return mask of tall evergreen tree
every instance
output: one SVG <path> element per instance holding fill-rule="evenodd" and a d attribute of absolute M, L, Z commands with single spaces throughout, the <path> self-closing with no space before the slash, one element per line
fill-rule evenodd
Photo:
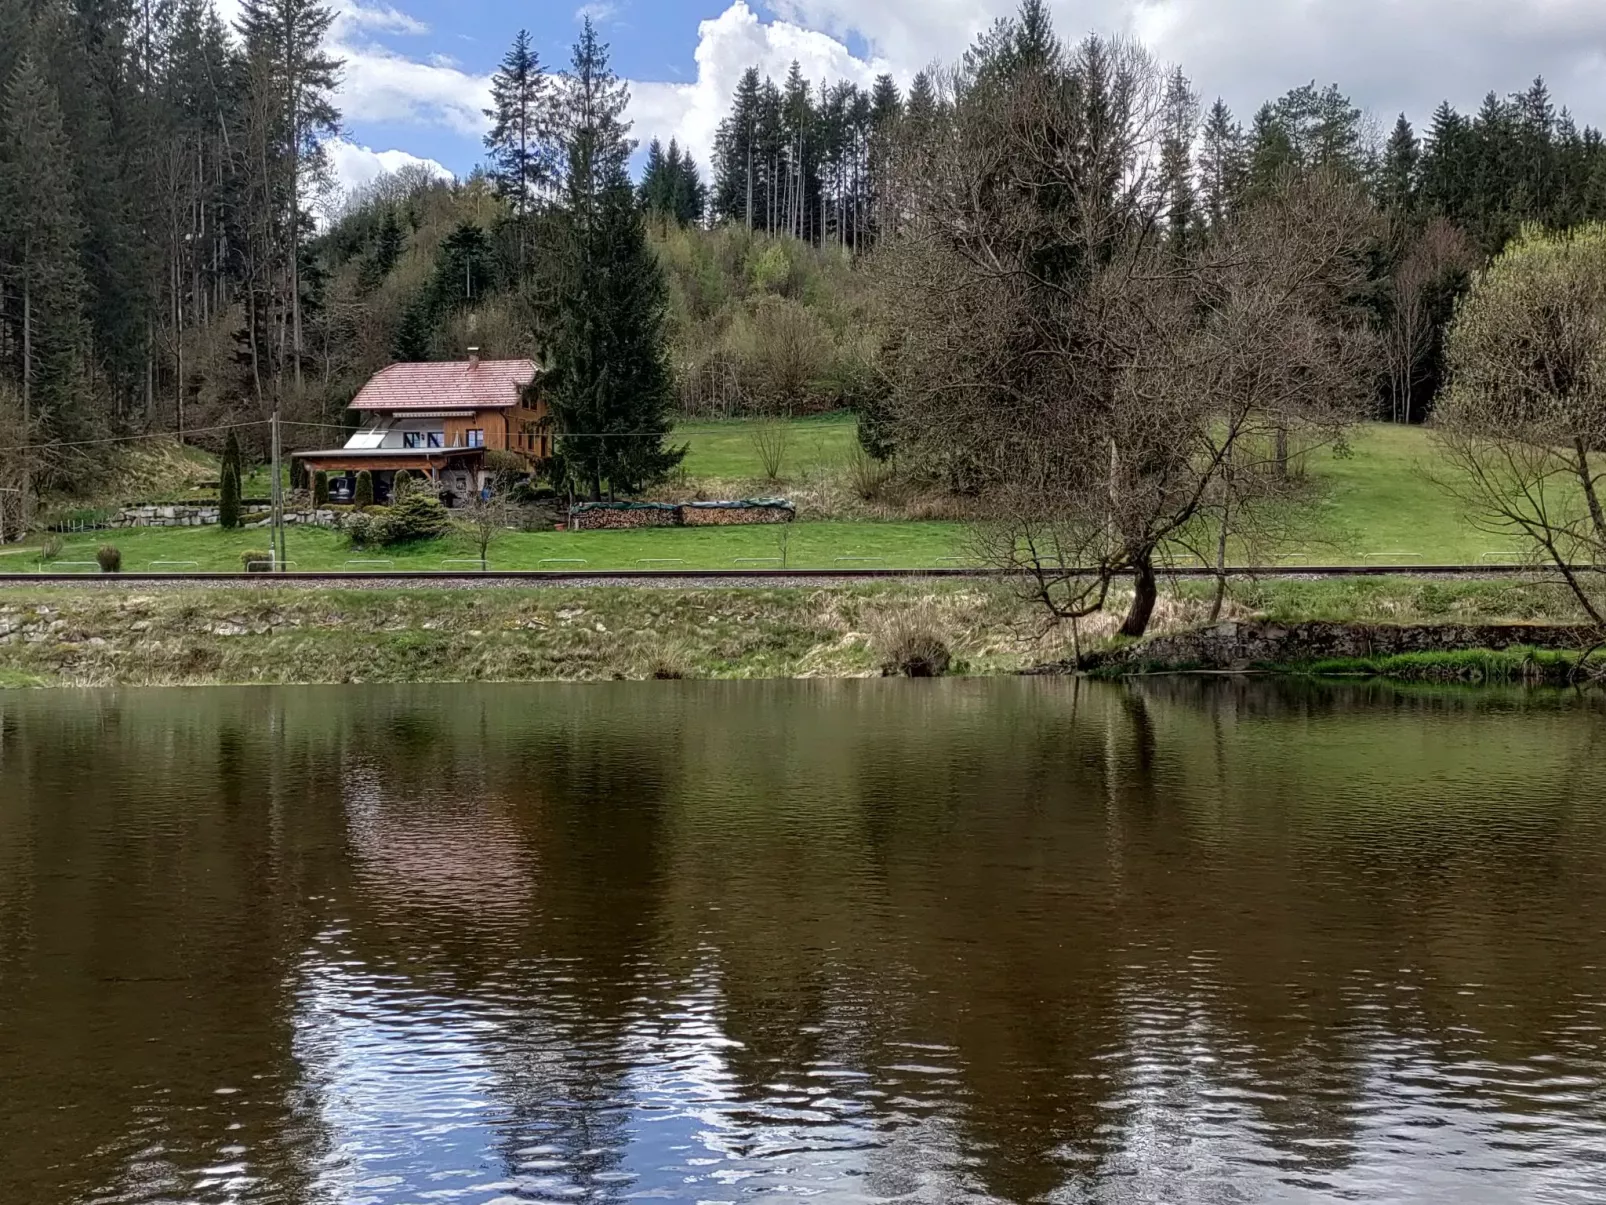
<path fill-rule="evenodd" d="M 1235 211 L 1242 198 L 1248 174 L 1247 154 L 1242 126 L 1234 120 L 1230 110 L 1222 99 L 1217 98 L 1204 123 L 1199 154 L 1200 200 L 1204 219 L 1210 229 L 1219 231 Z"/>
<path fill-rule="evenodd" d="M 1379 203 L 1387 210 L 1402 214 L 1409 214 L 1415 210 L 1416 204 L 1418 169 L 1421 157 L 1420 145 L 1413 128 L 1406 115 L 1401 113 L 1388 141 L 1380 168 L 1377 188 Z"/>
<path fill-rule="evenodd" d="M 630 492 L 658 479 L 680 461 L 685 450 L 666 447 L 672 396 L 665 327 L 667 292 L 661 268 L 651 248 L 626 168 L 632 147 L 623 115 L 629 95 L 609 65 L 607 50 L 588 17 L 560 87 L 561 134 L 567 155 L 564 193 L 558 227 L 556 294 L 550 320 L 552 366 L 551 405 L 558 424 L 561 456 L 573 479 L 598 499 L 605 489 Z"/>
<path fill-rule="evenodd" d="M 79 258 L 83 231 L 77 208 L 69 143 L 55 90 L 33 54 L 23 53 L 5 87 L 0 122 L 0 252 L 13 304 L 1 307 L 13 328 L 24 411 L 24 433 L 30 437 L 43 430 L 58 436 L 74 434 L 73 421 L 87 416 L 76 403 L 83 380 L 85 283 Z"/>
<path fill-rule="evenodd" d="M 521 28 L 491 81 L 492 107 L 483 111 L 492 124 L 483 141 L 490 154 L 493 178 L 500 194 L 511 201 L 518 226 L 519 271 L 521 279 L 528 268 L 528 220 L 531 203 L 553 184 L 554 154 L 549 140 L 550 112 L 549 80 L 531 44 L 529 32 Z"/>
<path fill-rule="evenodd" d="M 1198 125 L 1198 99 L 1182 70 L 1178 67 L 1169 79 L 1165 97 L 1164 125 L 1160 151 L 1160 182 L 1163 189 L 1168 238 L 1174 250 L 1181 252 L 1186 248 L 1196 220 L 1196 192 L 1192 164 L 1192 149 Z"/>
<path fill-rule="evenodd" d="M 264 199 L 282 197 L 282 213 L 268 216 L 267 233 L 280 245 L 275 259 L 283 267 L 291 361 L 296 392 L 304 388 L 303 365 L 304 346 L 301 247 L 310 222 L 302 207 L 308 188 L 327 179 L 328 163 L 323 142 L 339 132 L 339 113 L 332 100 L 343 63 L 329 55 L 324 45 L 335 14 L 333 8 L 316 0 L 244 0 L 238 27 L 251 68 L 246 77 L 253 97 L 248 101 L 265 161 L 260 189 Z"/>

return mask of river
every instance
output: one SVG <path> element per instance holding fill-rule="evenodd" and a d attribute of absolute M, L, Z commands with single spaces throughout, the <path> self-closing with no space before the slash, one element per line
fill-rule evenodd
<path fill-rule="evenodd" d="M 1585 696 L 1156 678 L 1132 684 L 1013 680 L 201 689 L 0 692 L 0 1202 L 339 1203 L 815 1200 L 821 1202 L 1600 1202 L 1606 1189 L 1606 706 Z"/>

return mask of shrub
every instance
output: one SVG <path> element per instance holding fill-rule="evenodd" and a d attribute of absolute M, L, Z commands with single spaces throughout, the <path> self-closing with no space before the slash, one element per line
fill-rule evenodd
<path fill-rule="evenodd" d="M 41 562 L 53 561 L 59 558 L 62 552 L 64 545 L 63 537 L 56 533 L 48 533 L 42 540 L 39 557 Z"/>
<path fill-rule="evenodd" d="M 121 551 L 115 546 L 107 544 L 101 547 L 96 554 L 96 559 L 103 573 L 112 574 L 120 572 L 122 561 Z"/>
<path fill-rule="evenodd" d="M 416 480 L 413 473 L 406 469 L 400 469 L 394 475 L 391 488 L 391 496 L 393 502 L 404 497 L 415 488 Z"/>
<path fill-rule="evenodd" d="M 248 573 L 267 573 L 273 558 L 272 553 L 266 550 L 249 550 L 241 553 L 242 569 Z"/>
<path fill-rule="evenodd" d="M 219 524 L 225 531 L 240 528 L 242 507 L 241 496 L 241 483 L 237 464 L 226 455 L 222 466 L 219 499 Z"/>
<path fill-rule="evenodd" d="M 344 526 L 352 545 L 357 548 L 386 547 L 434 539 L 446 534 L 451 529 L 451 516 L 440 500 L 426 492 L 414 490 L 399 498 L 388 508 L 371 507 L 367 513 L 350 515 Z"/>
<path fill-rule="evenodd" d="M 952 663 L 951 654 L 945 642 L 937 632 L 933 618 L 920 608 L 895 613 L 884 622 L 876 640 L 882 658 L 881 669 L 883 676 L 938 677 L 946 674 Z"/>
<path fill-rule="evenodd" d="M 415 490 L 394 501 L 383 521 L 378 542 L 385 545 L 393 545 L 435 539 L 447 533 L 451 526 L 451 516 L 439 499 L 428 493 Z"/>
<path fill-rule="evenodd" d="M 313 498 L 315 506 L 320 508 L 328 505 L 330 496 L 328 474 L 324 471 L 317 471 L 313 479 Z"/>
<path fill-rule="evenodd" d="M 365 469 L 357 473 L 354 490 L 353 505 L 359 509 L 372 506 L 374 502 L 373 482 L 371 473 Z"/>

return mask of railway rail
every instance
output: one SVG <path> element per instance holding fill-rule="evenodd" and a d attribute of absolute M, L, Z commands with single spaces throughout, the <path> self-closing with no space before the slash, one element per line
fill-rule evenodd
<path fill-rule="evenodd" d="M 1026 576 L 1025 572 L 975 567 L 930 567 L 926 568 L 728 569 L 502 570 L 293 570 L 278 572 L 200 571 L 132 571 L 109 574 L 94 572 L 0 572 L 0 586 L 39 585 L 107 585 L 155 583 L 262 585 L 338 583 L 453 584 L 528 586 L 593 584 L 760 583 L 815 583 L 925 579 L 969 579 Z M 1228 577 L 1294 579 L 1368 577 L 1500 578 L 1529 575 L 1542 570 L 1519 564 L 1399 565 L 1285 565 L 1228 567 Z M 1180 566 L 1160 569 L 1162 577 L 1211 579 L 1217 575 L 1214 567 Z"/>

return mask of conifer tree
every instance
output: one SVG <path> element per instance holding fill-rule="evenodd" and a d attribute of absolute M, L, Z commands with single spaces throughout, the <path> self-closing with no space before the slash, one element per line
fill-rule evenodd
<path fill-rule="evenodd" d="M 1385 209 L 1402 214 L 1409 214 L 1415 210 L 1418 168 L 1421 157 L 1420 145 L 1410 122 L 1405 114 L 1401 113 L 1391 134 L 1384 153 L 1378 180 L 1378 201 Z"/>
<path fill-rule="evenodd" d="M 83 377 L 85 285 L 80 260 L 83 229 L 78 214 L 69 146 L 55 90 L 32 54 L 24 52 L 5 88 L 0 114 L 0 259 L 14 303 L 3 309 L 15 335 L 8 342 L 16 349 L 26 432 L 47 431 L 56 435 L 70 434 Z"/>
<path fill-rule="evenodd" d="M 228 434 L 220 467 L 219 512 L 219 526 L 226 530 L 233 530 L 241 526 L 242 483 L 242 455 L 236 434 L 232 429 Z"/>
<path fill-rule="evenodd" d="M 629 94 L 610 68 L 607 52 L 588 17 L 560 87 L 561 138 L 566 152 L 565 188 L 558 225 L 556 294 L 549 322 L 552 363 L 552 407 L 561 438 L 560 452 L 573 477 L 599 499 L 604 491 L 634 491 L 659 478 L 681 460 L 685 450 L 665 447 L 672 396 L 665 331 L 666 285 L 626 171 L 631 145 L 622 117 Z"/>
<path fill-rule="evenodd" d="M 1213 104 L 1204 124 L 1199 155 L 1200 199 L 1204 219 L 1211 230 L 1220 230 L 1236 210 L 1242 198 L 1248 172 L 1243 127 L 1234 120 L 1230 109 L 1219 97 Z"/>
<path fill-rule="evenodd" d="M 521 280 L 528 270 L 528 221 L 531 204 L 553 185 L 554 171 L 553 154 L 549 139 L 551 121 L 549 80 L 531 44 L 529 32 L 521 28 L 491 81 L 492 107 L 483 111 L 493 124 L 483 140 L 490 153 L 491 174 L 499 193 L 511 201 L 518 229 L 519 269 Z"/>
<path fill-rule="evenodd" d="M 1169 242 L 1178 254 L 1186 249 L 1196 218 L 1196 193 L 1192 167 L 1192 150 L 1198 119 L 1198 102 L 1190 84 L 1179 67 L 1169 79 L 1165 97 L 1164 126 L 1160 151 L 1160 181 L 1165 193 L 1164 200 Z"/>

